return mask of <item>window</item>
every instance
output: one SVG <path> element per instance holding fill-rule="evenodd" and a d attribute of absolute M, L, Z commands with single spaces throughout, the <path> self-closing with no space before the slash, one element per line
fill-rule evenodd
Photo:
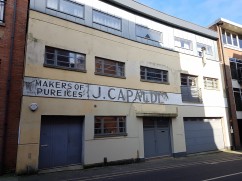
<path fill-rule="evenodd" d="M 84 54 L 76 53 L 65 50 L 58 49 L 50 47 L 46 47 L 45 52 L 45 64 L 46 66 L 50 66 L 64 68 L 69 69 L 80 70 L 85 71 L 85 61 L 86 57 Z"/>
<path fill-rule="evenodd" d="M 93 22 L 99 24 L 112 28 L 117 30 L 121 30 L 121 19 L 110 15 L 99 11 L 93 10 Z"/>
<path fill-rule="evenodd" d="M 123 77 L 125 76 L 124 69 L 124 65 L 126 65 L 122 62 L 114 61 L 115 60 L 110 60 L 102 58 L 96 57 L 95 60 L 95 74 L 111 76 L 116 77 Z"/>
<path fill-rule="evenodd" d="M 241 60 L 234 58 L 230 58 L 230 67 L 232 79 L 237 79 L 241 81 L 242 79 L 242 60 Z"/>
<path fill-rule="evenodd" d="M 137 25 L 136 26 L 136 36 L 143 38 L 148 39 L 153 41 L 162 42 L 162 33 L 158 31 L 153 30 L 143 26 Z"/>
<path fill-rule="evenodd" d="M 214 78 L 211 78 L 206 77 L 202 78 L 204 79 L 204 87 L 207 89 L 218 89 L 218 79 Z"/>
<path fill-rule="evenodd" d="M 198 56 L 202 56 L 202 49 L 204 46 L 206 54 L 208 55 L 212 55 L 212 47 L 211 46 L 199 43 L 197 43 L 197 46 Z"/>
<path fill-rule="evenodd" d="M 194 76 L 185 74 L 181 74 L 181 85 L 184 86 L 197 86 L 197 76 Z"/>
<path fill-rule="evenodd" d="M 175 46 L 178 47 L 186 49 L 192 50 L 192 41 L 190 40 L 182 39 L 184 38 L 175 37 Z"/>
<path fill-rule="evenodd" d="M 126 130 L 126 117 L 122 116 L 99 116 L 95 117 L 95 132 L 94 130 L 95 136 L 108 136 L 123 135 L 127 135 Z"/>
<path fill-rule="evenodd" d="M 226 44 L 241 48 L 242 48 L 242 36 L 229 32 L 225 30 L 222 30 L 222 39 L 224 44 Z"/>
<path fill-rule="evenodd" d="M 0 0 L 0 23 L 4 23 L 4 18 L 5 4 L 5 0 Z"/>
<path fill-rule="evenodd" d="M 181 74 L 181 87 L 182 101 L 185 102 L 202 103 L 202 99 L 201 88 L 200 90 L 197 86 L 197 77 L 195 76 L 185 74 Z"/>
<path fill-rule="evenodd" d="M 168 71 L 164 70 L 157 69 L 145 67 L 141 66 L 140 69 L 140 74 L 141 80 L 149 81 L 154 82 L 163 83 L 167 83 L 168 81 Z"/>
<path fill-rule="evenodd" d="M 236 106 L 236 110 L 238 111 L 242 111 L 242 89 L 237 88 L 233 88 L 235 102 Z"/>
<path fill-rule="evenodd" d="M 84 18 L 84 6 L 82 5 L 69 0 L 47 0 L 47 8 L 53 9 L 70 15 L 82 18 Z"/>

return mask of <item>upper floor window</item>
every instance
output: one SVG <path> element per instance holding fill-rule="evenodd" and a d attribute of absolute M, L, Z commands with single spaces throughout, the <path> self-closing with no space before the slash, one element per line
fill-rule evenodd
<path fill-rule="evenodd" d="M 233 88 L 235 102 L 236 106 L 236 110 L 238 111 L 242 111 L 242 89 L 238 88 Z"/>
<path fill-rule="evenodd" d="M 205 77 L 203 78 L 204 80 L 204 87 L 207 89 L 218 89 L 218 79 L 214 78 Z"/>
<path fill-rule="evenodd" d="M 192 45 L 192 41 L 190 40 L 185 39 L 177 37 L 175 37 L 175 46 L 178 47 L 186 49 L 191 50 L 193 49 Z"/>
<path fill-rule="evenodd" d="M 238 79 L 239 83 L 241 83 L 242 79 L 242 60 L 241 60 L 234 58 L 230 58 L 230 67 L 232 79 Z"/>
<path fill-rule="evenodd" d="M 184 86 L 197 86 L 197 76 L 189 75 L 185 74 L 181 74 L 181 85 Z"/>
<path fill-rule="evenodd" d="M 140 69 L 140 74 L 141 80 L 149 81 L 154 82 L 163 83 L 167 83 L 168 81 L 168 71 L 164 70 L 157 69 L 145 67 L 141 66 Z"/>
<path fill-rule="evenodd" d="M 94 130 L 95 136 L 108 136 L 123 135 L 127 135 L 126 130 L 126 117 L 122 116 L 96 116 L 95 119 L 95 132 Z"/>
<path fill-rule="evenodd" d="M 4 23 L 4 18 L 5 4 L 5 0 L 0 0 L 0 23 Z"/>
<path fill-rule="evenodd" d="M 47 8 L 50 8 L 67 14 L 78 17 L 83 18 L 84 18 L 84 6 L 82 5 L 69 0 L 47 0 Z"/>
<path fill-rule="evenodd" d="M 222 31 L 222 39 L 224 44 L 228 44 L 236 47 L 242 48 L 242 36 L 236 34 L 223 30 Z"/>
<path fill-rule="evenodd" d="M 96 57 L 95 60 L 95 74 L 110 76 L 117 77 L 124 77 L 125 75 L 125 71 L 124 73 L 125 68 L 125 64 L 123 62 L 113 61 L 115 60 L 110 60 L 102 58 Z"/>
<path fill-rule="evenodd" d="M 83 54 L 73 52 L 50 47 L 46 47 L 45 50 L 45 64 L 46 66 L 50 66 L 64 68 L 69 69 L 80 70 L 85 71 L 85 62 L 86 56 Z"/>
<path fill-rule="evenodd" d="M 95 10 L 93 10 L 93 22 L 99 24 L 112 28 L 117 30 L 121 30 L 121 19 L 105 13 Z"/>
<path fill-rule="evenodd" d="M 158 31 L 150 29 L 146 27 L 142 26 L 136 24 L 136 36 L 147 39 L 159 42 L 162 42 L 162 33 Z"/>
<path fill-rule="evenodd" d="M 204 50 L 207 55 L 212 55 L 212 47 L 211 46 L 200 43 L 197 43 L 197 48 L 198 56 L 202 56 L 202 48 L 205 48 L 205 50 Z"/>

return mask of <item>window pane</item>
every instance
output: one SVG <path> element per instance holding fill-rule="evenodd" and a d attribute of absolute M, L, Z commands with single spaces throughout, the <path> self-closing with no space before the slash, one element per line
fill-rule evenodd
<path fill-rule="evenodd" d="M 168 80 L 168 72 L 164 70 L 157 69 L 145 67 L 141 67 L 140 72 L 141 80 L 148 80 L 158 82 L 167 82 Z"/>
<path fill-rule="evenodd" d="M 184 39 L 176 37 L 175 38 L 175 46 L 187 49 L 190 49 L 191 51 L 192 47 L 192 42 L 189 40 Z"/>
<path fill-rule="evenodd" d="M 237 40 L 237 36 L 234 34 L 232 34 L 233 40 L 233 44 L 234 46 L 238 46 Z"/>
<path fill-rule="evenodd" d="M 227 44 L 226 37 L 225 30 L 222 30 L 222 39 L 224 44 Z"/>
<path fill-rule="evenodd" d="M 162 42 L 162 34 L 161 32 L 150 29 L 149 28 L 138 25 L 136 25 L 136 36 L 137 36 L 148 39 L 160 42 Z"/>
<path fill-rule="evenodd" d="M 46 47 L 45 58 L 46 59 L 45 62 L 47 65 L 54 65 L 62 67 L 72 68 L 74 69 L 85 70 L 85 55 L 72 52 L 64 50 L 57 49 L 49 47 Z"/>
<path fill-rule="evenodd" d="M 230 67 L 232 79 L 237 79 L 237 75 L 236 64 L 235 62 L 230 62 Z"/>
<path fill-rule="evenodd" d="M 235 101 L 236 105 L 236 110 L 238 111 L 242 111 L 242 103 L 241 96 L 239 92 L 234 92 Z"/>
<path fill-rule="evenodd" d="M 100 12 L 94 10 L 93 13 L 93 22 L 104 25 L 105 26 L 119 30 L 121 30 L 121 19 L 115 17 L 104 13 Z"/>
<path fill-rule="evenodd" d="M 118 76 L 120 77 L 125 76 L 124 71 L 124 63 L 111 60 L 110 60 L 99 58 L 96 57 L 95 63 L 96 73 L 101 73 L 105 75 L 114 76 Z"/>
<path fill-rule="evenodd" d="M 73 15 L 79 17 L 83 18 L 84 11 L 84 7 L 82 5 L 76 4 L 72 2 L 69 2 L 65 0 L 60 0 L 60 11 L 65 12 L 65 13 Z"/>
<path fill-rule="evenodd" d="M 227 36 L 227 43 L 231 45 L 232 45 L 232 43 L 231 34 L 228 32 L 226 32 Z"/>
<path fill-rule="evenodd" d="M 4 18 L 4 8 L 5 2 L 2 0 L 0 0 L 0 23 L 2 23 Z"/>
<path fill-rule="evenodd" d="M 47 0 L 47 7 L 49 8 L 56 9 L 57 11 L 58 7 L 58 0 Z"/>
<path fill-rule="evenodd" d="M 242 48 L 242 36 L 240 36 L 238 37 L 239 41 L 239 47 Z"/>

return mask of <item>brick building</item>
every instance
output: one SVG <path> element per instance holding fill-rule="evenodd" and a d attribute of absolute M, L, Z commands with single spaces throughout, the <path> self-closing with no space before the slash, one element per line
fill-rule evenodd
<path fill-rule="evenodd" d="M 226 89 L 229 100 L 230 114 L 230 119 L 231 131 L 233 136 L 234 146 L 237 149 L 241 149 L 242 131 L 242 80 L 242 25 L 228 20 L 223 18 L 219 18 L 221 19 L 216 20 L 214 24 L 209 27 L 218 32 L 219 37 L 218 42 L 218 47 L 220 59 L 223 60 L 224 66 L 224 74 L 226 82 Z"/>
<path fill-rule="evenodd" d="M 0 174 L 6 171 L 14 170 L 16 165 L 17 144 L 18 140 L 19 119 L 20 113 L 20 108 L 22 89 L 22 79 L 24 63 L 24 57 L 26 30 L 28 4 L 28 0 L 0 0 Z"/>

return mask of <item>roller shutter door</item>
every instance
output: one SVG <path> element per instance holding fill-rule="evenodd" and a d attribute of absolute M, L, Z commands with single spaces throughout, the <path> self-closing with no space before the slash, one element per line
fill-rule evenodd
<path fill-rule="evenodd" d="M 195 153 L 209 151 L 223 149 L 224 147 L 224 139 L 222 126 L 221 121 L 221 119 L 214 119 L 194 118 L 184 118 L 185 136 L 187 153 Z"/>

